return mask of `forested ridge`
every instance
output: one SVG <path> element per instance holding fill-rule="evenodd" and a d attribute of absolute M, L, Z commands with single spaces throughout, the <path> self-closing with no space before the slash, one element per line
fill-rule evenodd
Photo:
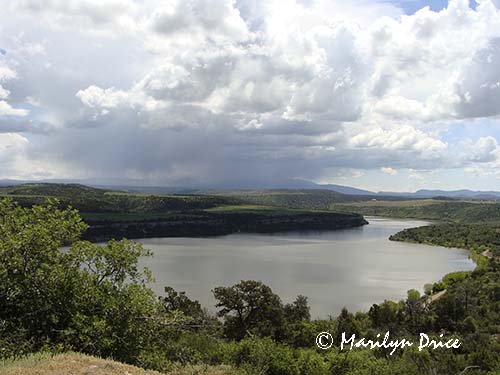
<path fill-rule="evenodd" d="M 361 226 L 367 223 L 360 214 L 334 212 L 327 210 L 316 210 L 310 205 L 301 209 L 287 206 L 253 204 L 242 197 L 228 196 L 200 194 L 190 195 L 166 194 L 162 195 L 100 189 L 77 184 L 25 184 L 0 188 L 0 197 L 10 197 L 24 207 L 30 207 L 36 204 L 42 204 L 52 198 L 57 198 L 61 208 L 70 207 L 77 208 L 88 226 L 82 237 L 93 242 L 109 240 L 113 238 L 182 237 L 214 236 L 242 232 L 274 232 L 309 229 L 314 230 L 328 230 Z M 347 196 L 336 193 L 328 196 L 337 200 Z M 320 194 L 313 199 L 321 198 L 324 194 Z M 306 193 L 307 201 L 311 199 Z"/>
<path fill-rule="evenodd" d="M 396 234 L 390 237 L 390 240 L 430 244 L 451 247 L 461 248 L 470 250 L 478 254 L 482 254 L 486 252 L 491 252 L 493 256 L 500 256 L 500 228 L 494 225 L 482 224 L 441 224 L 407 229 Z"/>

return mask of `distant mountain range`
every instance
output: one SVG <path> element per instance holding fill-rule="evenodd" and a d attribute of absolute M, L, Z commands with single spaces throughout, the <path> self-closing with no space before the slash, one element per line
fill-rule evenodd
<path fill-rule="evenodd" d="M 413 193 L 405 192 L 380 192 L 376 195 L 393 196 L 407 197 L 416 198 L 428 198 L 439 197 L 469 199 L 500 199 L 500 192 L 496 191 L 476 191 L 464 189 L 460 190 L 453 190 L 449 191 L 443 190 L 431 190 L 423 189 L 417 191 Z"/>
<path fill-rule="evenodd" d="M 329 190 L 344 194 L 353 195 L 373 196 L 375 197 L 386 196 L 416 198 L 421 198 L 419 199 L 438 197 L 461 199 L 500 199 L 500 191 L 476 191 L 464 189 L 460 190 L 438 190 L 422 189 L 415 192 L 396 192 L 384 191 L 376 192 L 347 186 L 332 184 L 318 184 L 305 180 L 294 180 L 285 184 L 280 188 L 297 189 L 314 189 Z"/>
<path fill-rule="evenodd" d="M 317 184 L 310 181 L 298 179 L 287 180 L 281 183 L 271 182 L 261 182 L 255 181 L 232 183 L 213 185 L 201 185 L 195 184 L 184 186 L 147 186 L 141 185 L 141 181 L 135 180 L 120 179 L 94 180 L 77 180 L 61 179 L 33 181 L 26 181 L 5 179 L 0 181 L 0 186 L 16 185 L 26 183 L 77 183 L 94 187 L 118 190 L 135 191 L 155 194 L 164 193 L 194 193 L 207 192 L 211 190 L 267 190 L 276 189 L 317 190 L 328 190 L 348 195 L 373 196 L 374 199 L 378 197 L 393 197 L 419 199 L 432 198 L 439 197 L 453 199 L 473 199 L 496 200 L 500 199 L 500 191 L 476 191 L 464 189 L 460 190 L 436 190 L 424 189 L 413 192 L 393 192 L 387 191 L 375 192 L 342 185 L 330 184 Z"/>

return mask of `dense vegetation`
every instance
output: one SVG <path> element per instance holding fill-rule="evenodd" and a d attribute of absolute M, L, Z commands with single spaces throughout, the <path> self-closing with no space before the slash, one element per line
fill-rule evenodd
<path fill-rule="evenodd" d="M 339 212 L 357 212 L 364 215 L 375 216 L 381 216 L 399 218 L 413 218 L 427 220 L 434 220 L 442 222 L 467 223 L 487 222 L 500 224 L 500 203 L 486 202 L 441 201 L 439 200 L 419 200 L 414 201 L 407 201 L 397 202 L 393 204 L 385 202 L 365 202 L 347 205 L 343 204 L 335 204 L 330 207 L 333 210 Z"/>
<path fill-rule="evenodd" d="M 235 373 L 251 375 L 395 374 L 458 374 L 468 367 L 467 374 L 494 375 L 500 372 L 500 265 L 493 259 L 471 273 L 461 273 L 447 277 L 441 283 L 427 288 L 429 292 L 446 289 L 445 293 L 433 301 L 428 295 L 421 296 L 417 291 L 409 291 L 407 300 L 396 302 L 387 301 L 373 306 L 366 312 L 353 314 L 345 310 L 335 319 L 311 320 L 306 297 L 300 296 L 286 304 L 268 287 L 257 281 L 243 281 L 231 287 L 215 287 L 213 291 L 217 304 L 217 315 L 213 316 L 183 293 L 167 287 L 160 299 L 145 285 L 150 276 L 147 270 L 140 270 L 137 265 L 138 258 L 149 254 L 140 245 L 129 241 L 112 241 L 102 247 L 78 240 L 86 225 L 75 211 L 68 209 L 60 210 L 55 203 L 27 208 L 19 207 L 10 200 L 0 200 L 0 358 L 14 358 L 30 352 L 43 351 L 61 352 L 74 351 L 115 359 L 142 367 L 165 371 L 180 365 L 202 364 L 213 365 L 224 364 L 232 367 Z M 378 332 L 384 334 L 389 329 L 393 338 L 407 337 L 417 341 L 420 331 L 437 338 L 442 334 L 459 338 L 463 344 L 459 349 L 419 350 L 415 347 L 398 350 L 391 356 L 388 349 L 357 349 L 341 352 L 338 347 L 342 332 L 375 339 Z M 315 345 L 315 336 L 322 331 L 329 331 L 335 339 L 335 345 L 329 350 L 320 350 Z M 62 252 L 58 248 L 71 243 L 69 250 Z"/>
<path fill-rule="evenodd" d="M 430 244 L 448 247 L 454 247 L 468 249 L 479 254 L 491 252 L 493 256 L 500 256 L 500 228 L 496 226 L 484 224 L 443 224 L 407 229 L 396 234 L 390 237 L 391 240 Z"/>
<path fill-rule="evenodd" d="M 248 190 L 226 191 L 215 191 L 210 194 L 231 198 L 250 203 L 261 205 L 299 209 L 329 210 L 333 204 L 337 203 L 358 202 L 362 202 L 370 200 L 371 196 L 352 195 L 344 194 L 329 190 L 289 190 L 283 189 L 281 190 Z M 399 198 L 393 197 L 385 197 L 382 199 L 390 201 L 399 200 Z"/>
<path fill-rule="evenodd" d="M 10 196 L 22 205 L 27 207 L 44 202 L 50 197 L 54 197 L 59 200 L 62 206 L 70 206 L 84 213 L 123 214 L 156 214 L 174 211 L 201 210 L 218 206 L 239 203 L 236 199 L 215 196 L 197 195 L 156 195 L 111 191 L 89 187 L 77 184 L 25 184 L 0 188 L 0 196 Z"/>

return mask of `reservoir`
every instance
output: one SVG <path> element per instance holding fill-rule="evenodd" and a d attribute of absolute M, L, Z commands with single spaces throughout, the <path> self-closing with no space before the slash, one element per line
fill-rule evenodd
<path fill-rule="evenodd" d="M 388 241 L 389 236 L 404 229 L 429 224 L 423 221 L 390 219 L 367 217 L 370 224 L 363 227 L 343 230 L 315 232 L 294 232 L 274 234 L 238 234 L 209 238 L 165 238 L 140 240 L 145 247 L 153 251 L 155 257 L 141 260 L 141 265 L 148 267 L 153 273 L 155 281 L 150 287 L 162 296 L 164 286 L 170 286 L 179 291 L 185 291 L 189 298 L 197 300 L 210 311 L 215 312 L 215 302 L 211 290 L 217 286 L 230 286 L 242 280 L 261 280 L 281 297 L 284 303 L 292 302 L 298 294 L 308 297 L 312 318 L 326 318 L 330 315 L 337 316 L 342 308 L 346 307 L 351 311 L 367 311 L 373 303 L 405 298 L 407 289 L 423 290 L 424 284 L 437 281 L 448 272 L 474 269 L 475 265 L 468 257 L 468 252 L 464 250 Z"/>

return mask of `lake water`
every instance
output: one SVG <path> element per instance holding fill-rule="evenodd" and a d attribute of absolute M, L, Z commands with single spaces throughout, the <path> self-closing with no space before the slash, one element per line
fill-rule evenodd
<path fill-rule="evenodd" d="M 353 311 L 366 310 L 374 303 L 380 303 L 386 299 L 397 300 L 404 298 L 408 289 L 423 289 L 424 284 L 437 281 L 447 273 L 460 270 L 471 270 L 476 266 L 468 257 L 468 251 L 389 241 L 388 237 L 403 229 L 428 224 L 422 221 L 373 218 L 367 218 L 370 224 L 360 228 L 334 231 L 312 232 L 297 232 L 274 234 L 237 234 L 212 238 L 177 238 L 143 239 L 142 243 L 154 253 L 154 258 L 142 260 L 142 264 L 152 269 L 155 282 L 151 286 L 158 294 L 162 294 L 164 286 L 168 285 L 179 291 L 186 291 L 189 297 L 198 300 L 211 311 L 215 311 L 212 289 L 216 286 L 230 286 L 242 280 L 260 280 L 271 287 L 285 302 L 291 302 L 299 293 L 308 297 L 313 317 L 336 316 L 344 306 Z"/>

